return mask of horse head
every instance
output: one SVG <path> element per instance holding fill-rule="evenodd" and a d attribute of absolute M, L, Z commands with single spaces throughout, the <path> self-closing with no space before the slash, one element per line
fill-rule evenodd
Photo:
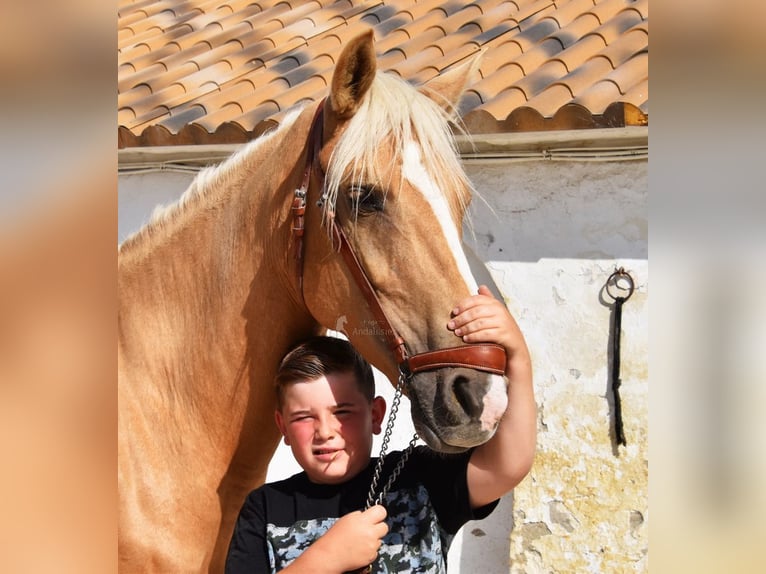
<path fill-rule="evenodd" d="M 346 46 L 336 64 L 329 95 L 315 121 L 315 144 L 306 162 L 314 164 L 306 205 L 306 232 L 302 297 L 313 316 L 329 329 L 343 322 L 344 332 L 365 357 L 395 382 L 401 368 L 411 371 L 404 393 L 410 398 L 415 429 L 430 447 L 441 452 L 458 452 L 487 441 L 493 434 L 507 404 L 507 382 L 502 374 L 506 360 L 503 351 L 499 369 L 474 368 L 467 346 L 446 327 L 455 303 L 478 290 L 462 246 L 462 224 L 472 191 L 456 152 L 449 122 L 476 62 L 467 62 L 418 89 L 396 76 L 377 71 L 372 31 L 356 38 Z M 456 347 L 466 360 L 445 360 L 428 352 Z"/>

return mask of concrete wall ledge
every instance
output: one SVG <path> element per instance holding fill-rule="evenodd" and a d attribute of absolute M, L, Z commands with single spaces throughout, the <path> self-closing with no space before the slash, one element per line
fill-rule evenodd
<path fill-rule="evenodd" d="M 469 136 L 457 136 L 458 149 L 464 161 L 490 161 L 500 159 L 600 159 L 604 160 L 645 159 L 648 153 L 648 127 L 636 127 L 570 130 L 565 131 L 492 134 L 476 134 Z M 217 145 L 197 145 L 126 148 L 118 150 L 118 171 L 123 172 L 146 169 L 160 170 L 164 168 L 181 167 L 196 169 L 221 162 L 246 144 L 221 144 Z"/>

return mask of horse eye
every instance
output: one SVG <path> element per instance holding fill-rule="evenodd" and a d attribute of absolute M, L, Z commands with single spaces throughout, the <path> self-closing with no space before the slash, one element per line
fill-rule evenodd
<path fill-rule="evenodd" d="M 349 190 L 349 196 L 352 205 L 353 211 L 359 215 L 364 216 L 383 211 L 384 207 L 384 196 L 376 189 L 374 185 L 352 185 Z"/>

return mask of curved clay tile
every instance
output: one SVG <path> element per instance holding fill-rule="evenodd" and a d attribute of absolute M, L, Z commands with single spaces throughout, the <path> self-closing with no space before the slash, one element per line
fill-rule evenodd
<path fill-rule="evenodd" d="M 176 140 L 175 136 L 168 131 L 165 127 L 158 125 L 153 125 L 148 127 L 141 132 L 140 138 L 143 146 L 154 146 L 173 145 Z"/>
<path fill-rule="evenodd" d="M 524 52 L 528 51 L 544 39 L 559 31 L 558 23 L 552 19 L 544 19 L 514 35 L 514 41 L 518 42 Z"/>
<path fill-rule="evenodd" d="M 605 77 L 603 81 L 609 81 L 615 84 L 623 96 L 631 87 L 648 77 L 648 51 L 644 50 L 632 56 L 626 61 L 616 68 Z"/>
<path fill-rule="evenodd" d="M 630 30 L 619 37 L 598 54 L 609 59 L 613 68 L 617 68 L 627 61 L 636 54 L 648 48 L 648 33 L 641 27 L 635 27 Z"/>
<path fill-rule="evenodd" d="M 232 119 L 231 121 L 234 121 L 241 125 L 245 130 L 252 131 L 261 122 L 268 119 L 281 110 L 278 104 L 273 100 L 269 100 L 260 104 L 255 108 L 248 110 L 240 116 Z"/>
<path fill-rule="evenodd" d="M 466 131 L 472 134 L 487 133 L 496 133 L 501 130 L 499 121 L 486 111 L 481 109 L 476 109 L 463 116 L 463 124 L 465 127 Z"/>
<path fill-rule="evenodd" d="M 136 36 L 156 28 L 160 31 L 173 25 L 173 24 L 179 16 L 173 11 L 173 2 L 158 2 L 153 5 L 148 6 L 142 11 L 146 14 L 141 19 L 135 19 L 129 23 L 130 27 Z M 120 25 L 118 20 L 118 26 Z"/>
<path fill-rule="evenodd" d="M 207 102 L 208 109 L 213 109 L 210 113 L 196 120 L 195 123 L 206 129 L 209 133 L 213 133 L 217 131 L 218 126 L 222 125 L 229 122 L 234 118 L 238 118 L 244 114 L 245 110 L 240 102 L 236 101 L 227 101 L 221 104 L 217 102 Z"/>
<path fill-rule="evenodd" d="M 557 10 L 545 16 L 544 19 L 552 19 L 556 21 L 559 28 L 564 28 L 572 23 L 582 14 L 588 11 L 594 4 L 593 0 L 573 0 L 557 6 Z"/>
<path fill-rule="evenodd" d="M 613 42 L 622 34 L 627 30 L 640 24 L 642 20 L 636 11 L 632 10 L 628 11 L 622 11 L 614 17 L 593 30 L 591 33 L 600 35 L 604 40 L 607 45 Z"/>
<path fill-rule="evenodd" d="M 502 91 L 487 103 L 482 105 L 480 109 L 483 109 L 499 120 L 503 117 L 505 110 L 512 110 L 518 107 L 525 106 L 528 100 L 528 96 L 521 87 L 514 85 Z"/>
<path fill-rule="evenodd" d="M 160 28 L 151 28 L 139 34 L 135 34 L 127 41 L 122 42 L 117 49 L 127 58 L 131 58 L 142 55 L 142 51 L 135 52 L 135 47 L 141 44 L 151 47 L 152 52 L 158 50 L 191 32 L 193 29 L 187 25 L 179 25 L 170 30 L 164 30 Z"/>
<path fill-rule="evenodd" d="M 548 38 L 512 61 L 523 70 L 525 75 L 529 75 L 538 69 L 546 62 L 556 57 L 562 50 L 561 44 L 558 39 L 552 38 Z"/>
<path fill-rule="evenodd" d="M 577 44 L 585 35 L 591 32 L 600 25 L 598 18 L 593 14 L 589 13 L 585 13 L 580 15 L 567 25 L 563 27 L 558 31 L 551 34 L 551 38 L 555 38 L 561 42 L 562 46 L 566 49 Z"/>
<path fill-rule="evenodd" d="M 556 55 L 556 58 L 563 61 L 570 73 L 574 71 L 585 62 L 589 59 L 593 57 L 606 47 L 602 36 L 595 34 L 589 34 L 582 39 Z"/>
<path fill-rule="evenodd" d="M 126 127 L 120 125 L 118 128 L 118 149 L 133 147 L 137 147 L 140 145 L 140 141 L 138 137 Z"/>
<path fill-rule="evenodd" d="M 503 91 L 511 87 L 517 82 L 524 78 L 524 70 L 514 62 L 511 62 L 497 71 L 471 86 L 471 89 L 480 94 L 483 102 L 488 103 L 499 94 Z"/>
<path fill-rule="evenodd" d="M 607 0 L 593 4 L 595 5 L 588 11 L 597 16 L 602 24 L 608 21 L 624 8 L 625 6 L 630 4 L 630 0 Z"/>
<path fill-rule="evenodd" d="M 572 100 L 573 96 L 572 92 L 566 84 L 562 82 L 556 82 L 545 89 L 539 94 L 530 99 L 527 103 L 528 106 L 537 110 L 545 117 L 552 117 L 563 106 Z"/>
<path fill-rule="evenodd" d="M 573 102 L 581 105 L 590 110 L 594 114 L 602 114 L 607 107 L 612 103 L 620 99 L 622 95 L 618 86 L 615 82 L 607 80 L 600 80 L 594 84 L 573 99 Z"/>
<path fill-rule="evenodd" d="M 566 84 L 573 94 L 577 95 L 583 92 L 607 74 L 612 71 L 611 63 L 608 59 L 595 55 L 587 60 L 582 64 L 578 66 L 571 72 L 561 77 L 559 81 Z"/>
<path fill-rule="evenodd" d="M 146 84 L 139 84 L 129 91 L 122 93 L 118 95 L 118 106 L 122 107 L 127 106 L 134 106 L 140 109 L 143 109 L 142 102 L 147 98 L 152 95 L 153 92 L 150 86 Z"/>
<path fill-rule="evenodd" d="M 118 108 L 118 124 L 120 127 L 132 125 L 135 120 L 136 116 L 136 112 L 131 108 L 126 106 Z"/>
<path fill-rule="evenodd" d="M 581 105 L 574 103 L 568 103 L 558 109 L 551 119 L 549 129 L 583 129 L 597 127 L 592 111 Z"/>
<path fill-rule="evenodd" d="M 608 106 L 603 115 L 604 127 L 644 126 L 648 124 L 648 116 L 640 109 L 630 103 L 624 102 L 614 102 Z"/>
<path fill-rule="evenodd" d="M 482 33 L 504 23 L 505 20 L 511 20 L 513 15 L 518 9 L 513 3 L 506 2 L 502 2 L 488 10 L 482 12 L 482 14 L 472 19 L 464 25 L 472 24 L 477 26 Z M 512 26 L 514 28 L 517 24 L 514 20 Z"/>
<path fill-rule="evenodd" d="M 631 4 L 631 8 L 637 10 L 641 15 L 644 20 L 648 19 L 649 4 L 649 0 L 634 0 Z"/>
<path fill-rule="evenodd" d="M 576 127 L 584 124 L 583 108 L 592 115 L 591 125 L 646 122 L 648 106 L 648 0 L 479 0 L 464 3 L 433 0 L 391 0 L 386 2 L 250 0 L 148 1 L 136 3 L 123 2 L 119 8 L 118 136 L 120 145 L 153 145 L 158 142 L 215 142 L 244 139 L 280 120 L 287 108 L 322 97 L 343 44 L 364 29 L 374 28 L 380 69 L 389 69 L 411 82 L 421 83 L 484 49 L 478 80 L 467 93 L 459 108 L 471 130 L 563 129 L 567 121 Z M 619 101 L 609 101 L 609 93 L 617 89 Z"/>
<path fill-rule="evenodd" d="M 542 92 L 546 88 L 567 74 L 566 66 L 558 59 L 549 60 L 542 64 L 529 74 L 525 75 L 525 77 L 514 83 L 513 87 L 521 90 L 525 93 L 527 100 Z"/>
<path fill-rule="evenodd" d="M 480 46 L 472 41 L 455 48 L 446 51 L 445 55 L 432 61 L 431 66 L 440 73 L 453 65 L 460 63 L 473 56 L 480 51 Z M 479 71 L 476 77 L 476 82 L 482 78 L 481 71 Z"/>
<path fill-rule="evenodd" d="M 170 111 L 166 106 L 162 105 L 145 111 L 140 116 L 139 114 L 131 124 L 131 128 L 138 129 L 147 125 L 161 121 L 162 118 L 169 116 Z"/>
<path fill-rule="evenodd" d="M 166 85 L 198 70 L 198 66 L 189 60 L 191 54 L 204 52 L 206 48 L 201 45 L 193 47 L 192 50 L 181 53 L 177 53 L 170 57 L 159 61 L 154 65 L 139 70 L 134 74 L 130 75 L 119 81 L 118 85 L 128 86 L 124 89 L 130 89 L 134 86 L 141 83 L 146 83 L 154 88 L 154 86 Z M 165 71 L 160 72 L 157 68 L 158 65 L 163 67 Z"/>
<path fill-rule="evenodd" d="M 467 117 L 474 110 L 482 105 L 485 101 L 482 97 L 481 93 L 469 87 L 463 94 L 460 102 L 459 109 L 462 116 Z M 476 110 L 481 111 L 484 115 L 489 113 L 482 110 Z"/>
<path fill-rule="evenodd" d="M 519 43 L 511 39 L 508 41 L 494 46 L 486 52 L 480 65 L 480 69 L 485 78 L 489 76 L 514 60 L 524 53 Z"/>
<path fill-rule="evenodd" d="M 251 133 L 244 129 L 238 123 L 229 121 L 219 125 L 215 131 L 216 139 L 221 143 L 245 143 L 251 139 L 252 139 Z"/>
<path fill-rule="evenodd" d="M 200 103 L 196 103 L 186 107 L 179 111 L 171 110 L 170 116 L 162 120 L 159 124 L 165 127 L 170 131 L 174 133 L 179 133 L 188 125 L 203 117 L 207 114 L 207 110 L 205 106 Z"/>
<path fill-rule="evenodd" d="M 640 80 L 627 90 L 623 96 L 623 99 L 627 102 L 631 102 L 637 105 L 640 110 L 645 110 L 645 106 L 648 102 L 648 77 L 647 77 Z"/>
<path fill-rule="evenodd" d="M 176 145 L 180 144 L 189 145 L 197 145 L 206 143 L 209 139 L 210 133 L 205 128 L 200 126 L 195 123 L 189 123 L 182 128 L 177 134 Z"/>
<path fill-rule="evenodd" d="M 521 106 L 513 110 L 501 124 L 500 130 L 512 132 L 517 131 L 540 131 L 546 129 L 546 120 L 538 111 L 525 106 Z"/>

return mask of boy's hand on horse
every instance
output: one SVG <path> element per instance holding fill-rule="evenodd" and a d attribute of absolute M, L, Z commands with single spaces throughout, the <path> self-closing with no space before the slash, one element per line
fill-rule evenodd
<path fill-rule="evenodd" d="M 495 298 L 491 292 L 485 285 L 481 285 L 478 290 L 478 294 L 466 298 L 457 303 L 452 312 L 452 317 L 446 326 L 457 336 L 467 343 L 492 342 L 502 345 L 506 350 L 509 360 L 516 354 L 520 352 L 527 353 L 525 340 L 515 320 L 509 312 L 504 303 Z"/>

